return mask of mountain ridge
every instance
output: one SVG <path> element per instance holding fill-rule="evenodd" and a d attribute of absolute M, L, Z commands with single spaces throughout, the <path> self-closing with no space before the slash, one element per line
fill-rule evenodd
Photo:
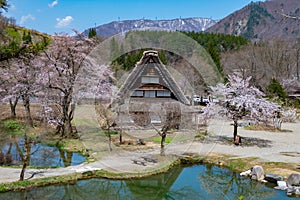
<path fill-rule="evenodd" d="M 189 32 L 193 31 L 198 32 L 205 31 L 209 27 L 215 24 L 218 21 L 208 18 L 192 17 L 194 18 L 182 18 L 162 20 L 155 20 L 145 19 L 131 20 L 115 21 L 95 27 L 97 35 L 102 36 L 100 37 L 106 38 L 118 33 L 125 32 L 130 30 L 139 29 L 147 29 L 151 28 L 156 29 L 162 29 L 174 31 L 178 30 L 179 31 L 185 31 Z M 89 29 L 84 31 L 84 35 L 88 35 Z"/>
<path fill-rule="evenodd" d="M 300 4 L 299 0 L 270 0 L 262 2 L 252 2 L 246 6 L 239 10 L 231 14 L 219 21 L 215 24 L 207 29 L 206 32 L 227 34 L 239 36 L 243 36 L 252 40 L 256 41 L 277 39 L 292 40 L 300 38 L 300 32 L 299 28 L 300 20 L 296 20 L 291 18 L 284 17 L 283 13 L 293 16 L 300 16 Z"/>

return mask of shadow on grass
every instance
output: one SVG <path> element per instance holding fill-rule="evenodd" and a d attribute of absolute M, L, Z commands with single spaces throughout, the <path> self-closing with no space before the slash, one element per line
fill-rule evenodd
<path fill-rule="evenodd" d="M 258 138 L 248 137 L 242 137 L 242 142 L 240 145 L 240 146 L 245 147 L 252 147 L 256 146 L 260 148 L 265 148 L 272 147 L 272 141 Z M 233 141 L 233 137 L 225 136 L 212 136 L 205 139 L 206 142 L 212 142 L 225 145 L 234 145 Z"/>

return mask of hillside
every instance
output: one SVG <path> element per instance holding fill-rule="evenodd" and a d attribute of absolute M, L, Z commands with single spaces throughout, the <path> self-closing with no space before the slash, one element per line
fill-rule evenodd
<path fill-rule="evenodd" d="M 277 39 L 292 40 L 300 38 L 300 32 L 299 28 L 300 20 L 289 18 L 284 17 L 283 14 L 286 14 L 292 16 L 300 16 L 300 0 L 270 0 L 268 1 L 251 3 L 240 10 L 233 13 L 221 20 L 217 23 L 211 27 L 207 29 L 207 32 L 228 34 L 247 37 L 252 40 L 262 40 Z"/>
<path fill-rule="evenodd" d="M 183 18 L 185 19 L 162 20 L 148 20 L 144 19 L 136 20 L 128 20 L 116 22 L 116 21 L 96 27 L 96 29 L 97 35 L 102 36 L 100 37 L 106 38 L 118 33 L 124 32 L 135 29 L 147 29 L 151 28 L 158 29 L 164 29 L 176 31 L 177 30 L 190 32 L 192 31 L 196 32 L 200 32 L 205 30 L 216 23 L 218 21 L 206 18 Z M 88 35 L 89 30 L 84 30 L 85 35 Z"/>
<path fill-rule="evenodd" d="M 4 27 L 4 28 L 1 33 L 0 42 L 0 62 L 15 57 L 17 57 L 22 54 L 28 52 L 29 48 L 28 44 L 33 44 L 36 48 L 40 48 L 43 46 L 47 46 L 52 38 L 52 36 L 22 27 L 14 25 L 9 24 Z"/>

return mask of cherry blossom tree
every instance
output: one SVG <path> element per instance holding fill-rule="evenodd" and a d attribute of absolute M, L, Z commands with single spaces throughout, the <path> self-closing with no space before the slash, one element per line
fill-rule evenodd
<path fill-rule="evenodd" d="M 246 119 L 253 120 L 257 122 L 262 122 L 266 124 L 271 119 L 273 119 L 275 113 L 279 111 L 279 106 L 275 103 L 269 101 L 264 98 L 265 94 L 257 88 L 250 85 L 251 77 L 244 79 L 236 74 L 228 75 L 228 83 L 222 85 L 221 83 L 214 87 L 211 87 L 212 95 L 216 96 L 220 101 L 222 105 L 217 105 L 211 102 L 207 107 L 203 109 L 205 116 L 219 115 L 227 117 L 229 119 L 233 120 L 234 131 L 233 132 L 233 136 L 234 142 L 237 137 L 238 121 L 242 119 Z"/>
<path fill-rule="evenodd" d="M 8 60 L 4 63 L 2 68 L 0 72 L 1 76 L 2 95 L 1 96 L 4 100 L 8 100 L 10 104 L 11 113 L 11 117 L 15 119 L 16 115 L 15 109 L 19 99 L 23 100 L 23 105 L 25 109 L 27 124 L 32 127 L 33 123 L 30 110 L 30 100 L 38 97 L 38 92 L 42 89 L 39 83 L 41 78 L 40 73 L 42 66 L 39 57 L 40 52 L 48 45 L 48 40 L 44 40 L 40 42 L 33 43 L 29 34 L 30 38 L 23 41 L 23 44 L 26 45 L 26 52 L 19 56 Z"/>
<path fill-rule="evenodd" d="M 52 43 L 49 48 L 45 53 L 43 60 L 46 69 L 43 73 L 44 78 L 44 85 L 49 89 L 47 101 L 48 104 L 56 105 L 59 112 L 59 116 L 57 116 L 50 121 L 54 122 L 57 126 L 57 132 L 62 134 L 63 137 L 73 137 L 72 122 L 76 105 L 73 96 L 75 82 L 78 81 L 78 76 L 81 72 L 80 78 L 81 84 L 77 84 L 77 87 L 88 87 L 90 82 L 93 86 L 95 83 L 90 80 L 97 78 L 97 87 L 102 89 L 105 87 L 109 87 L 109 81 L 103 81 L 104 79 L 110 77 L 109 73 L 104 73 L 109 71 L 108 66 L 104 66 L 97 71 L 95 70 L 99 68 L 95 60 L 91 59 L 87 61 L 88 55 L 97 43 L 92 39 L 86 38 L 81 35 L 75 37 L 67 35 L 56 35 Z M 85 68 L 84 71 L 80 71 L 83 63 L 88 63 L 88 67 Z M 92 93 L 96 91 L 84 92 L 85 88 L 81 88 L 82 93 Z"/>
<path fill-rule="evenodd" d="M 72 121 L 75 108 L 75 104 L 72 103 L 72 99 L 73 85 L 75 81 L 78 70 L 79 72 L 80 65 L 89 51 L 88 46 L 84 44 L 84 41 L 75 39 L 77 38 L 66 35 L 56 35 L 52 43 L 49 48 L 45 53 L 44 62 L 46 67 L 45 76 L 45 85 L 50 89 L 48 93 L 49 103 L 55 104 L 59 106 L 60 116 L 56 119 L 57 127 L 57 131 L 63 135 L 61 136 L 71 137 L 72 132 L 72 128 L 71 121 Z"/>
<path fill-rule="evenodd" d="M 28 46 L 28 53 L 15 58 L 9 60 L 9 67 L 7 67 L 1 71 L 2 74 L 5 79 L 5 98 L 9 99 L 12 114 L 15 118 L 15 108 L 19 98 L 22 100 L 25 109 L 26 119 L 26 124 L 23 135 L 24 143 L 24 153 L 20 154 L 22 161 L 22 169 L 20 175 L 20 180 L 23 181 L 26 168 L 29 162 L 31 153 L 31 147 L 34 141 L 33 137 L 29 134 L 31 129 L 30 128 L 34 125 L 30 107 L 32 100 L 39 98 L 39 95 L 42 89 L 41 85 L 39 83 L 41 78 L 40 74 L 41 70 L 41 64 L 37 54 L 39 50 L 33 48 L 39 48 L 32 43 L 32 46 Z"/>
<path fill-rule="evenodd" d="M 20 98 L 20 95 L 16 95 L 16 91 L 11 91 L 15 84 L 15 80 L 13 79 L 12 79 L 9 67 L 7 65 L 3 65 L 1 66 L 0 77 L 0 97 L 3 101 L 8 100 L 9 102 L 11 114 L 10 117 L 13 119 L 17 118 L 16 117 L 16 107 Z"/>

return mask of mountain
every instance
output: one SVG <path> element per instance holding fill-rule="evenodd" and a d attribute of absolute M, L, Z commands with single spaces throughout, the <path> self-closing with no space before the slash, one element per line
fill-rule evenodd
<path fill-rule="evenodd" d="M 295 16 L 300 17 L 300 0 L 267 0 L 264 2 L 253 2 L 241 9 L 233 13 L 221 20 L 217 23 L 206 30 L 206 32 L 219 33 L 230 34 L 232 35 L 243 36 L 255 41 L 256 40 L 283 39 L 288 40 L 292 40 L 300 38 L 300 18 L 296 19 L 290 18 L 284 15 Z"/>
<path fill-rule="evenodd" d="M 96 31 L 99 36 L 106 38 L 115 34 L 135 29 L 146 29 L 150 28 L 159 29 L 165 29 L 174 31 L 178 30 L 183 31 L 193 31 L 198 32 L 206 30 L 208 28 L 216 23 L 218 21 L 206 18 L 184 18 L 184 19 L 162 20 L 150 20 L 146 19 L 134 20 L 127 20 L 116 22 L 116 21 L 96 27 Z M 90 30 L 85 30 L 84 32 L 87 36 L 89 31 Z"/>

